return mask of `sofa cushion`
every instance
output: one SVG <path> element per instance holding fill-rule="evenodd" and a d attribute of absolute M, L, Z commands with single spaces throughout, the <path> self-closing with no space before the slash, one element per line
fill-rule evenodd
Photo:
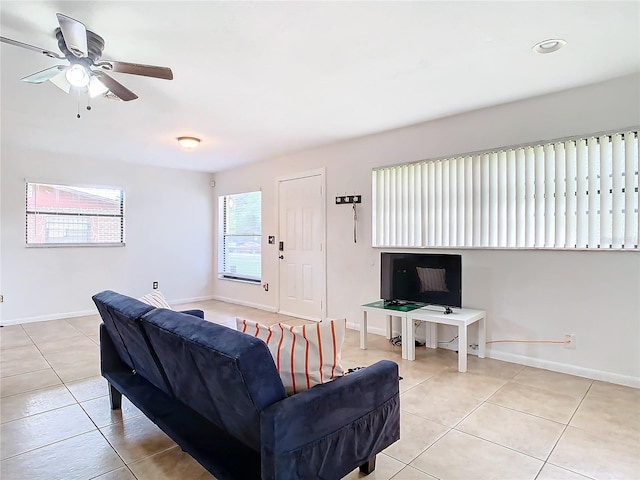
<path fill-rule="evenodd" d="M 155 386 L 171 396 L 172 392 L 163 371 L 159 368 L 139 323 L 139 319 L 148 312 L 155 310 L 153 307 L 133 298 L 124 296 L 112 291 L 104 291 L 92 297 L 115 347 L 123 361 L 133 370 L 139 373 Z"/>
<path fill-rule="evenodd" d="M 195 316 L 162 309 L 153 309 L 141 319 L 141 324 L 154 350 L 176 398 L 230 434 L 256 451 L 260 451 L 260 412 L 275 402 L 287 397 L 270 354 L 264 343 L 227 327 L 203 320 Z"/>
<path fill-rule="evenodd" d="M 308 389 L 315 385 L 327 382 L 345 374 L 341 362 L 341 350 L 344 339 L 346 326 L 346 319 L 338 320 L 327 320 L 323 322 L 294 327 L 282 323 L 270 326 L 265 326 L 250 320 L 236 318 L 237 329 L 242 332 L 261 339 L 267 344 L 272 355 L 284 386 L 288 394 L 294 394 Z"/>
<path fill-rule="evenodd" d="M 172 309 L 166 300 L 163 294 L 159 290 L 155 290 L 150 293 L 139 298 L 138 300 L 144 303 L 152 306 L 158 308 Z"/>

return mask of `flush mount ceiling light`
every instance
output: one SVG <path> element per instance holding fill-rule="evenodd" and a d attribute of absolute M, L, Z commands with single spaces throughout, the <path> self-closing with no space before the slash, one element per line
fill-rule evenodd
<path fill-rule="evenodd" d="M 538 43 L 532 47 L 534 52 L 541 54 L 545 54 L 552 53 L 558 50 L 563 47 L 566 43 L 566 41 L 561 39 L 549 39 Z"/>
<path fill-rule="evenodd" d="M 181 136 L 183 137 L 178 137 L 177 140 L 181 146 L 185 149 L 190 150 L 195 149 L 199 144 L 201 140 L 195 137 Z"/>

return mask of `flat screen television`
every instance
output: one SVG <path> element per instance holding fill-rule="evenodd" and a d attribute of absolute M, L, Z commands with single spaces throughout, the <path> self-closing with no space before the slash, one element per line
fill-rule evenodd
<path fill-rule="evenodd" d="M 413 303 L 462 308 L 462 286 L 461 255 L 457 254 L 398 253 L 381 252 L 381 270 L 380 297 L 386 302 L 392 302 L 392 304 Z"/>

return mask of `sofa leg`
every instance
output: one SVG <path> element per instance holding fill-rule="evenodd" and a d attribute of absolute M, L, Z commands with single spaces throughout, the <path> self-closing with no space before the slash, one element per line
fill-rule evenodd
<path fill-rule="evenodd" d="M 371 473 L 375 470 L 375 467 L 376 457 L 374 456 L 365 463 L 361 465 L 360 464 L 359 470 L 361 473 L 367 475 Z"/>
<path fill-rule="evenodd" d="M 114 387 L 110 384 L 109 385 L 109 395 L 110 399 L 111 407 L 112 410 L 116 410 L 121 409 L 122 394 Z"/>

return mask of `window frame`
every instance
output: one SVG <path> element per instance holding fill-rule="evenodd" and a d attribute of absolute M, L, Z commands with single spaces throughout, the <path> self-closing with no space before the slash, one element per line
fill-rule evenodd
<path fill-rule="evenodd" d="M 99 185 L 71 184 L 26 180 L 25 185 L 25 247 L 30 248 L 50 248 L 73 247 L 126 247 L 125 234 L 126 225 L 125 202 L 125 191 L 123 187 Z M 73 223 L 85 223 L 90 227 L 92 218 L 120 218 L 120 240 L 112 242 L 105 241 L 99 242 L 82 241 L 84 242 L 64 242 L 46 241 L 38 242 L 30 241 L 29 234 L 29 218 L 40 215 L 45 216 L 44 223 L 49 223 L 46 217 L 60 219 L 66 217 L 79 221 Z M 34 209 L 29 209 L 29 188 L 36 188 L 40 186 L 49 186 L 53 188 L 75 190 L 84 193 L 91 194 L 90 190 L 99 191 L 119 191 L 119 214 L 95 214 L 79 212 L 49 211 L 44 211 L 41 205 L 36 205 Z M 50 231 L 45 226 L 44 239 L 54 238 L 54 228 Z M 65 222 L 52 222 L 63 226 Z"/>
<path fill-rule="evenodd" d="M 218 279 L 233 281 L 244 283 L 257 284 L 262 284 L 262 190 L 252 190 L 243 192 L 222 195 L 218 196 Z M 259 216 L 259 231 L 245 234 L 233 234 L 227 233 L 227 203 L 230 198 L 243 196 L 251 194 L 259 194 L 259 199 L 260 203 L 258 212 Z M 229 253 L 227 250 L 227 237 L 257 237 L 259 261 L 258 261 L 260 272 L 259 276 L 253 276 L 244 272 L 236 272 L 226 271 L 226 260 Z M 250 254 L 256 254 L 256 252 L 250 252 Z"/>

